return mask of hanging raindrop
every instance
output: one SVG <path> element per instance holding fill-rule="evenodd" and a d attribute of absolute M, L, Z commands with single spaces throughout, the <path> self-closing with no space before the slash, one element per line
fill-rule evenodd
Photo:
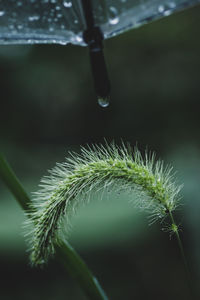
<path fill-rule="evenodd" d="M 102 107 L 104 108 L 109 106 L 109 97 L 104 97 L 106 98 L 98 98 L 98 104 Z"/>

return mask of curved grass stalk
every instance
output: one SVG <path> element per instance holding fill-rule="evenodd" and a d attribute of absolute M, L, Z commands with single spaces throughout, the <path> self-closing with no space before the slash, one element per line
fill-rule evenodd
<path fill-rule="evenodd" d="M 106 148 L 102 146 L 94 146 L 88 149 L 82 148 L 82 155 L 72 154 L 63 164 L 58 164 L 50 172 L 49 176 L 44 177 L 41 181 L 41 188 L 36 194 L 31 206 L 33 211 L 31 220 L 34 225 L 31 237 L 31 260 L 33 265 L 44 264 L 55 251 L 55 246 L 59 241 L 59 229 L 62 225 L 62 221 L 65 215 L 69 217 L 81 200 L 88 199 L 90 192 L 93 191 L 106 188 L 113 185 L 122 191 L 125 190 L 137 195 L 137 206 L 150 212 L 153 221 L 160 220 L 172 214 L 179 202 L 179 192 L 181 187 L 174 182 L 174 177 L 172 173 L 172 168 L 168 167 L 164 168 L 163 163 L 159 161 L 155 161 L 154 155 L 149 155 L 146 153 L 144 160 L 137 149 L 133 152 L 123 145 L 120 149 L 113 144 L 110 146 L 106 145 Z M 176 228 L 176 224 L 172 222 L 171 229 Z"/>
<path fill-rule="evenodd" d="M 82 155 L 71 154 L 71 158 L 67 158 L 63 164 L 58 164 L 50 171 L 50 175 L 45 177 L 41 181 L 41 189 L 36 195 L 35 199 L 32 203 L 15 175 L 1 155 L 0 156 L 0 176 L 14 195 L 21 205 L 27 212 L 30 222 L 33 226 L 33 236 L 31 240 L 32 245 L 31 250 L 31 260 L 34 265 L 41 264 L 47 261 L 48 257 L 54 253 L 56 248 L 59 256 L 69 272 L 78 282 L 90 299 L 95 300 L 104 300 L 108 299 L 104 292 L 85 264 L 68 243 L 69 242 L 60 239 L 58 235 L 58 229 L 65 214 L 69 214 L 84 197 L 88 198 L 91 191 L 95 190 L 104 189 L 113 185 L 122 191 L 128 190 L 137 194 L 138 198 L 137 205 L 142 209 L 148 210 L 152 217 L 152 221 L 169 217 L 171 221 L 168 231 L 175 233 L 181 253 L 185 267 L 189 285 L 194 299 L 196 298 L 182 245 L 177 226 L 174 220 L 173 213 L 179 203 L 180 198 L 179 193 L 181 186 L 177 186 L 172 172 L 172 168 L 164 167 L 162 162 L 156 161 L 154 155 L 145 155 L 144 160 L 140 153 L 136 148 L 134 152 L 124 146 L 119 148 L 114 145 L 104 147 L 102 146 L 94 146 L 88 149 L 82 148 Z"/>

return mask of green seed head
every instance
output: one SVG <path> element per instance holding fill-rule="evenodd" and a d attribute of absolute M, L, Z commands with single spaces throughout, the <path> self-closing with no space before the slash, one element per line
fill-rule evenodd
<path fill-rule="evenodd" d="M 49 176 L 45 176 L 41 181 L 40 190 L 35 194 L 35 198 L 32 203 L 32 215 L 33 233 L 31 236 L 31 260 L 34 265 L 41 264 L 47 261 L 49 256 L 54 253 L 54 246 L 58 239 L 58 229 L 65 214 L 68 217 L 81 200 L 89 197 L 90 192 L 104 189 L 109 186 L 113 186 L 122 192 L 127 190 L 137 196 L 136 205 L 144 210 L 148 210 L 151 215 L 153 222 L 166 216 L 177 207 L 179 200 L 179 192 L 181 187 L 176 185 L 172 172 L 172 168 L 164 167 L 162 162 L 156 161 L 154 155 L 150 155 L 146 154 L 144 158 L 136 148 L 133 152 L 128 146 L 117 147 L 114 143 L 110 146 L 94 146 L 89 149 L 81 148 L 81 155 L 73 154 L 63 163 L 55 165 L 57 166 L 49 171 Z"/>

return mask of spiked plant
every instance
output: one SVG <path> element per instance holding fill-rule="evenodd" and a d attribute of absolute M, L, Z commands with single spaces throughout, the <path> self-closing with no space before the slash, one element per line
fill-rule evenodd
<path fill-rule="evenodd" d="M 113 186 L 123 192 L 128 190 L 137 196 L 136 205 L 150 213 L 152 221 L 161 220 L 168 216 L 171 218 L 170 230 L 174 232 L 178 235 L 178 228 L 173 219 L 172 213 L 176 208 L 179 202 L 179 191 L 182 188 L 175 183 L 171 167 L 164 167 L 162 161 L 155 161 L 154 154 L 145 154 L 144 160 L 138 149 L 132 151 L 129 146 L 117 147 L 114 143 L 110 146 L 94 146 L 91 148 L 82 148 L 80 156 L 71 152 L 71 157 L 66 159 L 64 163 L 57 164 L 56 167 L 49 171 L 49 175 L 43 178 L 40 185 L 41 189 L 35 194 L 35 198 L 31 205 L 31 222 L 33 231 L 30 237 L 31 247 L 31 260 L 33 265 L 43 264 L 48 261 L 49 256 L 53 255 L 55 251 L 55 245 L 59 243 L 59 228 L 65 215 L 69 217 L 81 200 L 88 199 L 89 195 L 92 191 L 98 191 Z"/>
<path fill-rule="evenodd" d="M 49 256 L 53 255 L 56 247 L 58 256 L 70 274 L 77 281 L 84 291 L 87 296 L 92 300 L 104 300 L 108 299 L 106 295 L 96 279 L 85 264 L 74 250 L 64 238 L 59 236 L 59 227 L 62 227 L 62 221 L 65 215 L 69 218 L 70 214 L 82 200 L 89 200 L 91 191 L 99 192 L 112 187 L 121 191 L 126 191 L 137 196 L 135 203 L 140 208 L 149 212 L 151 216 L 151 222 L 158 220 L 163 224 L 162 220 L 169 216 L 171 222 L 166 229 L 176 235 L 185 267 L 192 299 L 196 299 L 195 292 L 188 269 L 178 228 L 174 220 L 173 213 L 179 203 L 180 198 L 179 193 L 181 186 L 178 186 L 175 181 L 172 168 L 168 167 L 164 167 L 163 162 L 155 160 L 155 155 L 146 153 L 143 159 L 137 148 L 133 152 L 129 146 L 117 147 L 114 143 L 110 146 L 94 146 L 91 148 L 82 148 L 80 155 L 71 152 L 71 157 L 66 159 L 64 163 L 58 164 L 41 180 L 40 189 L 35 195 L 35 199 L 30 200 L 14 173 L 0 153 L 0 176 L 27 214 L 32 230 L 30 235 L 31 249 L 31 260 L 33 265 L 43 264 L 48 261 Z"/>

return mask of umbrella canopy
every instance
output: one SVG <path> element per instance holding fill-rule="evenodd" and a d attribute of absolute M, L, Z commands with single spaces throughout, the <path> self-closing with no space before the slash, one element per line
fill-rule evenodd
<path fill-rule="evenodd" d="M 82 4 L 85 0 L 7 0 L 0 0 L 0 44 L 20 44 L 43 43 L 56 43 L 65 44 L 70 43 L 84 46 L 86 44 L 83 39 L 82 34 L 86 28 L 86 24 Z M 93 11 L 95 25 L 100 27 L 103 33 L 104 38 L 109 38 L 132 28 L 136 28 L 153 20 L 167 16 L 174 12 L 196 4 L 200 3 L 200 0 L 91 0 Z"/>

